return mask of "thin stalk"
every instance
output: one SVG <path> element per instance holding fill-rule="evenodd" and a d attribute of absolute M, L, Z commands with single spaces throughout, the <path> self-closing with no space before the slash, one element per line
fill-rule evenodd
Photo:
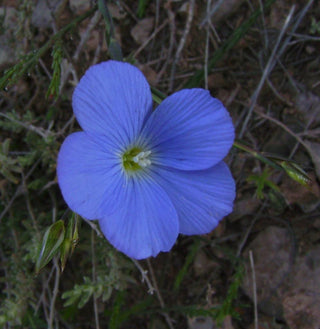
<path fill-rule="evenodd" d="M 54 265 L 56 272 L 54 287 L 53 294 L 50 305 L 50 313 L 49 318 L 48 329 L 53 329 L 53 324 L 55 312 L 55 305 L 56 299 L 58 295 L 60 279 L 60 269 L 59 267 L 57 258 L 56 257 L 52 260 L 54 261 Z"/>
<path fill-rule="evenodd" d="M 244 145 L 237 141 L 235 141 L 233 145 L 235 147 L 250 154 L 255 158 L 264 163 L 278 170 L 283 170 L 283 168 L 271 160 L 270 160 L 262 155 L 262 154 Z"/>

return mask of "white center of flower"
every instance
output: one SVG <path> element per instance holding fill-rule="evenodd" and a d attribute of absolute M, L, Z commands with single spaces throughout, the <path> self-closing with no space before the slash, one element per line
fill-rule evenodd
<path fill-rule="evenodd" d="M 151 153 L 151 151 L 144 151 L 137 154 L 137 155 L 132 158 L 132 160 L 140 166 L 142 167 L 146 167 L 150 165 L 151 163 L 150 159 L 148 157 Z"/>

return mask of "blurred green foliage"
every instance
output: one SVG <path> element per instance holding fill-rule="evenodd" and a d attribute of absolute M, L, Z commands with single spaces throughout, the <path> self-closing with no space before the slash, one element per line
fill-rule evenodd
<path fill-rule="evenodd" d="M 315 17 L 313 17 L 311 18 L 311 22 L 310 33 L 313 34 L 320 34 L 320 21 L 317 21 Z"/>

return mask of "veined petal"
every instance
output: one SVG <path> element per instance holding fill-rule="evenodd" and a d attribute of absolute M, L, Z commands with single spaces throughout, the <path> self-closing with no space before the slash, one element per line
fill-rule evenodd
<path fill-rule="evenodd" d="M 154 160 L 158 164 L 174 168 L 185 170 L 196 170 L 205 169 L 211 167 L 222 160 L 226 155 L 232 145 L 234 138 L 234 128 L 230 116 L 220 101 L 210 96 L 209 92 L 203 89 L 186 89 L 175 93 L 165 99 L 151 115 L 146 123 L 142 133 L 148 141 L 153 153 Z"/>
<path fill-rule="evenodd" d="M 235 182 L 227 166 L 223 161 L 214 166 L 206 170 L 194 171 L 184 171 L 166 168 L 155 168 L 152 175 L 167 193 L 172 201 L 177 211 L 180 225 L 179 233 L 189 235 L 204 234 L 208 233 L 214 229 L 222 218 L 232 212 L 233 204 L 235 197 Z"/>
<path fill-rule="evenodd" d="M 122 140 L 122 145 L 129 145 L 137 136 L 146 119 L 152 110 L 152 98 L 150 88 L 147 81 L 141 72 L 135 67 L 127 63 L 119 62 L 110 60 L 90 67 L 86 72 L 75 89 L 73 96 L 73 107 L 75 115 L 82 129 L 86 131 L 101 134 L 113 132 Z"/>
<path fill-rule="evenodd" d="M 101 218 L 102 214 L 111 213 L 118 207 L 122 200 L 117 197 L 119 193 L 118 190 L 122 185 L 125 178 L 122 172 L 121 162 L 111 137 L 107 138 L 103 136 L 89 134 L 85 132 L 77 132 L 68 136 L 62 145 L 58 155 L 57 170 L 58 182 L 64 198 L 69 207 L 75 212 L 86 218 L 91 220 Z"/>
<path fill-rule="evenodd" d="M 172 247 L 178 235 L 179 224 L 176 211 L 171 201 L 168 196 L 159 185 L 146 176 L 128 179 L 124 187 L 122 201 L 124 206 L 112 214 L 98 221 L 102 231 L 111 244 L 116 248 L 130 257 L 137 259 L 141 259 L 156 255 L 161 251 L 169 251 Z"/>

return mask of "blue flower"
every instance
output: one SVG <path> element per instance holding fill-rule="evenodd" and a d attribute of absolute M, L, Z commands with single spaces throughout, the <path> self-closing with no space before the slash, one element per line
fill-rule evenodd
<path fill-rule="evenodd" d="M 235 195 L 235 184 L 229 169 L 222 160 L 228 152 L 234 140 L 234 128 L 230 116 L 220 101 L 210 96 L 208 91 L 201 89 L 188 89 L 177 92 L 168 97 L 153 111 L 152 97 L 148 83 L 142 73 L 132 65 L 123 62 L 107 61 L 91 67 L 82 78 L 73 93 L 73 107 L 75 115 L 83 131 L 74 133 L 67 137 L 61 147 L 58 158 L 57 171 L 58 181 L 65 201 L 72 210 L 88 220 L 99 220 L 100 227 L 105 236 L 114 247 L 133 258 L 141 259 L 156 255 L 161 251 L 169 251 L 175 242 L 179 233 L 190 235 L 207 233 L 214 229 L 222 218 L 231 212 Z"/>

